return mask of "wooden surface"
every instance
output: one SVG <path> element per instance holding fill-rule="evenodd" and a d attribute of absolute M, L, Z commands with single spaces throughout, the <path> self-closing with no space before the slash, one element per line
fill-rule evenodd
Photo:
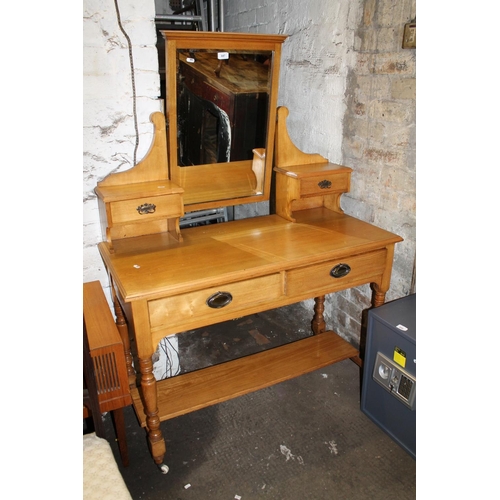
<path fill-rule="evenodd" d="M 291 223 L 278 216 L 265 216 L 220 224 L 182 230 L 183 243 L 159 235 L 115 241 L 113 254 L 106 243 L 100 243 L 99 248 L 108 269 L 112 271 L 113 281 L 122 302 L 144 301 L 147 318 L 148 351 L 152 352 L 163 337 L 191 329 L 289 304 L 351 287 L 373 282 L 385 286 L 385 275 L 390 274 L 392 263 L 391 251 L 395 242 L 402 240 L 398 236 L 346 215 L 319 208 L 301 213 L 305 223 Z M 232 303 L 221 309 L 210 309 L 206 303 L 208 297 L 218 291 L 229 291 L 233 296 Z M 342 261 L 353 267 L 351 273 L 340 279 L 333 279 L 328 272 Z"/>
<path fill-rule="evenodd" d="M 98 389 L 98 396 L 101 412 L 111 411 L 125 407 L 132 403 L 130 394 L 123 342 L 112 315 L 99 280 L 83 284 L 83 308 L 84 324 L 88 340 L 89 347 L 94 369 L 94 376 Z"/>
<path fill-rule="evenodd" d="M 100 349 L 110 344 L 120 344 L 121 340 L 103 291 L 99 281 L 94 281 L 83 284 L 83 315 L 88 337 L 90 350 Z"/>
<path fill-rule="evenodd" d="M 198 48 L 207 49 L 216 49 L 221 50 L 229 47 L 246 51 L 271 50 L 275 44 L 281 44 L 287 37 L 286 35 L 266 34 L 261 34 L 257 35 L 249 33 L 231 32 L 205 32 L 196 34 L 191 31 L 177 31 L 161 30 L 162 35 L 168 40 L 175 39 L 178 48 L 183 49 L 194 49 Z"/>
<path fill-rule="evenodd" d="M 352 346 L 333 332 L 326 332 L 308 338 L 242 358 L 163 380 L 158 385 L 158 405 L 162 408 L 161 417 L 162 421 L 211 405 L 273 385 L 357 355 L 358 351 Z M 140 422 L 143 427 L 147 424 L 139 389 L 132 390 L 133 403 Z"/>
<path fill-rule="evenodd" d="M 184 198 L 184 203 L 187 211 L 209 208 L 216 208 L 220 206 L 227 206 L 229 200 L 246 200 L 250 202 L 256 201 L 255 196 L 260 196 L 257 191 L 257 180 L 252 168 L 253 164 L 252 160 L 241 160 L 243 161 L 215 164 L 199 165 L 179 168 L 177 180 L 185 189 Z M 212 202 L 207 204 L 207 196 L 217 201 Z"/>
<path fill-rule="evenodd" d="M 95 190 L 96 194 L 106 203 L 138 199 L 146 197 L 154 197 L 163 196 L 166 194 L 183 194 L 184 190 L 169 180 L 158 180 L 147 182 L 139 182 L 123 185 L 112 185 L 108 176 L 106 183 L 99 183 Z"/>
<path fill-rule="evenodd" d="M 353 172 L 351 168 L 329 162 L 325 163 L 321 162 L 322 163 L 312 163 L 300 164 L 284 167 L 275 166 L 273 170 L 289 177 L 300 179 L 315 177 L 324 177 L 325 175 L 343 173 L 348 173 Z"/>
<path fill-rule="evenodd" d="M 123 408 L 132 404 L 132 399 L 130 391 L 124 347 L 120 333 L 113 318 L 101 285 L 99 281 L 83 283 L 84 352 L 84 381 L 88 389 L 88 398 L 84 397 L 84 418 L 88 418 L 90 410 L 98 436 L 105 438 L 102 422 L 102 413 L 111 412 L 114 420 L 118 443 L 123 465 L 127 466 L 129 461 L 124 419 Z M 85 406 L 87 398 L 89 407 Z"/>
<path fill-rule="evenodd" d="M 276 215 L 258 217 L 226 223 L 182 230 L 184 241 L 180 243 L 166 239 L 162 235 L 140 238 L 132 242 L 124 240 L 115 242 L 115 253 L 110 255 L 106 242 L 99 243 L 99 249 L 107 266 L 113 270 L 115 284 L 125 302 L 141 299 L 151 300 L 275 273 L 319 262 L 345 258 L 383 248 L 402 240 L 399 236 L 344 214 L 339 214 L 319 207 L 301 215 L 303 223 L 291 223 Z"/>

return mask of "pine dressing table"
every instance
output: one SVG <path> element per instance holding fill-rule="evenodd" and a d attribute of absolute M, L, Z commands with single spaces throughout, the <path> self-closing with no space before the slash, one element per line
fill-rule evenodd
<path fill-rule="evenodd" d="M 104 240 L 98 247 L 109 276 L 118 327 L 124 341 L 134 407 L 140 424 L 146 429 L 151 455 L 164 474 L 169 470 L 163 461 L 166 449 L 160 425 L 162 421 L 266 387 L 348 358 L 359 361 L 358 350 L 335 333 L 327 330 L 323 314 L 325 294 L 369 283 L 373 288 L 373 306 L 383 305 L 390 282 L 395 244 L 403 239 L 396 235 L 344 214 L 340 206 L 340 196 L 349 190 L 351 169 L 331 163 L 320 155 L 303 153 L 290 140 L 286 127 L 287 108 L 276 108 L 276 92 L 270 92 L 269 140 L 266 149 L 256 149 L 239 179 L 240 185 L 248 184 L 258 197 L 268 195 L 272 158 L 276 177 L 276 214 L 179 230 L 179 221 L 187 207 L 203 207 L 189 191 L 191 185 L 171 176 L 172 152 L 167 153 L 167 135 L 164 114 L 154 113 L 151 118 L 155 131 L 152 147 L 145 159 L 127 172 L 108 175 L 96 188 L 101 211 Z M 161 338 L 205 326 L 311 299 L 315 299 L 311 336 L 286 345 L 210 367 L 158 381 L 154 378 L 152 357 Z M 269 40 L 277 56 L 283 37 Z M 168 53 L 169 35 L 177 43 L 185 34 L 166 35 Z M 135 370 L 132 361 L 131 337 L 136 359 Z M 267 155 L 275 146 L 275 154 L 270 160 Z M 215 38 L 224 34 L 202 33 Z M 175 128 L 171 117 L 168 129 Z M 166 111 L 175 107 L 171 101 Z M 277 79 L 276 66 L 272 78 Z"/>

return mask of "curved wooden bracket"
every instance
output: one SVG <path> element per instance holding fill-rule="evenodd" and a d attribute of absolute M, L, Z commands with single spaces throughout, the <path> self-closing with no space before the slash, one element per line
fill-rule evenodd
<path fill-rule="evenodd" d="M 154 127 L 154 137 L 149 150 L 143 160 L 129 170 L 110 174 L 98 184 L 95 190 L 98 200 L 101 217 L 101 227 L 103 236 L 113 252 L 113 241 L 126 238 L 167 232 L 177 241 L 183 241 L 180 232 L 180 219 L 184 214 L 183 189 L 170 180 L 167 156 L 167 145 L 164 113 L 155 112 L 150 115 L 150 120 Z"/>
<path fill-rule="evenodd" d="M 126 171 L 122 172 L 112 173 L 97 184 L 104 187 L 139 183 L 151 181 L 165 180 L 169 180 L 169 172 L 167 158 L 167 150 L 165 118 L 162 112 L 155 112 L 150 115 L 150 120 L 154 127 L 154 138 L 149 150 L 143 159 L 133 167 Z"/>
<path fill-rule="evenodd" d="M 266 153 L 264 148 L 257 148 L 252 150 L 254 154 L 253 156 L 252 169 L 256 177 L 256 183 L 255 194 L 262 194 L 264 190 L 265 163 L 265 159 Z"/>
<path fill-rule="evenodd" d="M 305 153 L 298 149 L 291 140 L 287 131 L 286 122 L 289 112 L 288 108 L 281 106 L 277 108 L 277 121 L 275 139 L 275 166 L 280 167 L 287 167 L 296 165 L 311 164 L 317 164 L 328 163 L 328 160 L 319 154 L 311 153 Z"/>

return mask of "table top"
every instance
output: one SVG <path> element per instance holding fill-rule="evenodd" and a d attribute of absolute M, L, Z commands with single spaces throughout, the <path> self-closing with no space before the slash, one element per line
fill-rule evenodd
<path fill-rule="evenodd" d="M 183 241 L 178 242 L 166 233 L 114 241 L 114 253 L 105 241 L 99 244 L 99 250 L 113 278 L 115 284 L 125 302 L 163 297 L 252 278 L 332 259 L 355 255 L 379 249 L 402 240 L 399 236 L 347 215 L 338 213 L 322 208 L 298 211 L 296 223 L 290 222 L 276 215 L 270 215 L 223 223 L 182 229 Z"/>

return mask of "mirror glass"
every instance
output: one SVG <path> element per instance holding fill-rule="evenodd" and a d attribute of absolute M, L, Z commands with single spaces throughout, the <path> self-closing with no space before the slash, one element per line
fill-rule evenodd
<path fill-rule="evenodd" d="M 184 167 L 196 165 L 220 163 L 252 159 L 254 148 L 265 148 L 270 88 L 270 72 L 272 53 L 268 51 L 178 50 L 177 92 L 178 165 Z"/>
<path fill-rule="evenodd" d="M 209 32 L 186 32 L 180 31 L 162 31 L 165 42 L 165 85 L 168 150 L 168 166 L 171 180 L 184 189 L 183 199 L 186 211 L 227 206 L 268 200 L 270 192 L 281 46 L 286 37 L 281 35 Z"/>

